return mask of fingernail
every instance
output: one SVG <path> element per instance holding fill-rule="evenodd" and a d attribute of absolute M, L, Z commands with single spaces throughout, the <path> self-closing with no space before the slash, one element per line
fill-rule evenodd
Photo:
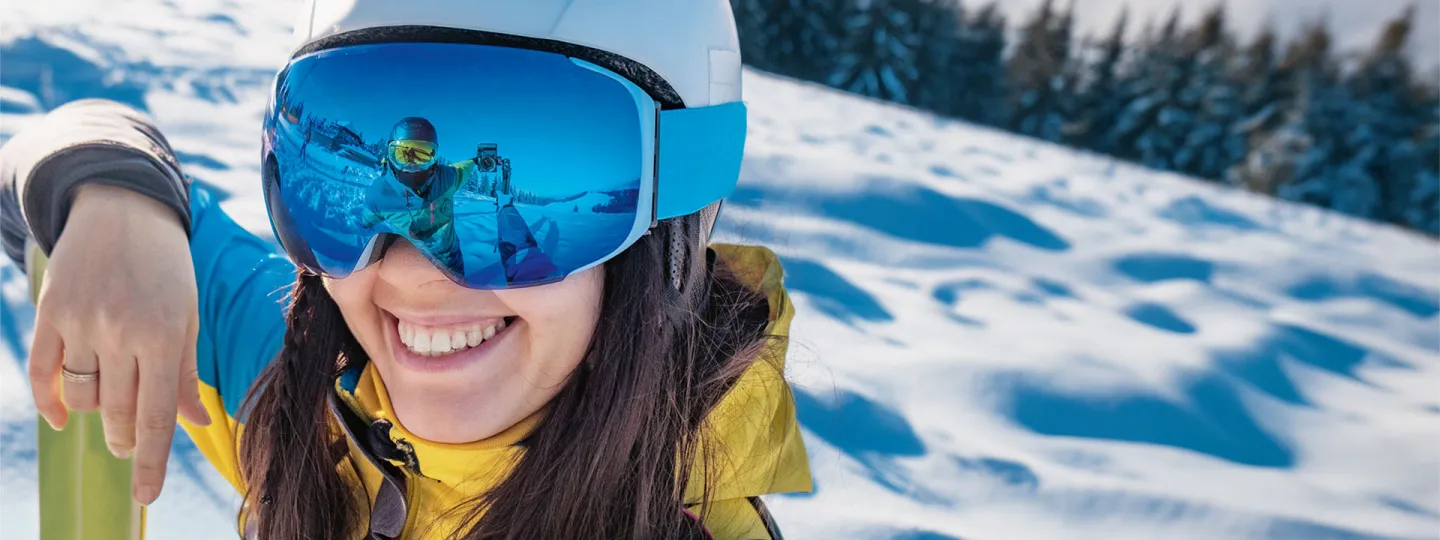
<path fill-rule="evenodd" d="M 200 408 L 202 415 L 204 421 L 202 425 L 205 426 L 209 426 L 212 422 L 211 416 L 208 414 L 208 410 L 204 408 L 203 403 Z"/>
<path fill-rule="evenodd" d="M 150 504 L 158 497 L 159 491 L 156 487 L 150 486 L 136 486 L 133 494 L 135 498 L 140 504 L 148 506 Z"/>
<path fill-rule="evenodd" d="M 120 459 L 128 459 L 131 454 L 130 450 L 126 449 L 118 449 L 113 446 L 109 446 L 111 453 Z"/>

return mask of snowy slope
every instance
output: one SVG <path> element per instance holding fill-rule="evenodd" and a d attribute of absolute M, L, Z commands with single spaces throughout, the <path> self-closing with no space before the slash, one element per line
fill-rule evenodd
<path fill-rule="evenodd" d="M 746 72 L 751 131 L 741 186 L 724 213 L 721 240 L 765 243 L 783 254 L 798 313 L 790 365 L 818 487 L 814 495 L 777 497 L 769 501 L 790 538 L 973 539 L 1046 538 L 1437 538 L 1440 524 L 1440 247 L 1432 240 L 1312 209 L 1281 203 L 759 73 Z M 147 2 L 117 10 L 104 1 L 10 2 L 0 14 L 4 59 L 0 66 L 0 139 L 35 119 L 29 112 L 80 95 L 103 95 L 146 107 L 158 120 L 193 176 L 226 193 L 225 207 L 242 225 L 268 236 L 257 180 L 258 131 L 266 83 L 286 48 L 290 1 L 253 6 L 230 1 Z M 9 539 L 35 537 L 34 413 L 23 373 L 31 322 L 22 275 L 0 263 L 0 518 Z M 186 440 L 181 439 L 165 492 L 151 511 L 152 538 L 231 538 L 235 497 Z M 66 66 L 43 76 L 43 64 Z"/>

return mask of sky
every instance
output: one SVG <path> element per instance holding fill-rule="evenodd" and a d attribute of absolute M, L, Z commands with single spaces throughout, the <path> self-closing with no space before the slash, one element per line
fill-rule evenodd
<path fill-rule="evenodd" d="M 1325 17 L 1335 35 L 1337 48 L 1343 51 L 1352 51 L 1369 47 L 1376 40 L 1384 26 L 1412 3 L 1417 7 L 1416 22 L 1410 45 L 1420 67 L 1430 68 L 1440 65 L 1440 0 L 1229 0 L 1225 2 L 1232 28 L 1247 38 L 1268 21 L 1273 22 L 1283 39 L 1292 36 L 1308 22 Z M 1165 0 L 1075 0 L 1079 36 L 1105 36 L 1122 9 L 1128 5 L 1131 16 L 1130 34 L 1137 36 L 1147 20 L 1154 20 L 1158 27 L 1178 3 Z M 998 0 L 1014 30 L 1044 0 Z M 1216 2 L 1211 0 L 1182 0 L 1182 20 L 1193 21 Z M 983 6 L 992 0 L 962 0 L 967 7 Z M 1068 0 L 1053 0 L 1057 6 L 1064 6 Z"/>
<path fill-rule="evenodd" d="M 385 139 L 396 122 L 405 117 L 423 117 L 436 126 L 440 155 L 452 163 L 473 157 L 478 143 L 497 143 L 499 155 L 510 160 L 516 184 L 527 190 L 548 195 L 568 195 L 596 188 L 634 187 L 640 173 L 640 114 L 635 97 L 622 85 L 605 76 L 546 53 L 500 53 L 499 49 L 440 44 L 381 45 L 350 53 L 321 53 L 319 64 L 314 56 L 298 61 L 287 77 L 295 81 L 291 98 L 306 105 L 305 115 L 349 122 L 370 141 Z M 376 72 L 374 65 L 396 66 L 387 72 Z M 503 80 L 492 76 L 492 69 L 506 74 Z"/>

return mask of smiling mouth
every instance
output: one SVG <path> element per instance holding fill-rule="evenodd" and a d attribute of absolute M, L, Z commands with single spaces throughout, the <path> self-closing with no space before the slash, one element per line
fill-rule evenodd
<path fill-rule="evenodd" d="M 397 330 L 401 342 L 407 351 L 416 356 L 428 358 L 435 358 L 459 353 L 479 346 L 503 333 L 509 326 L 513 325 L 518 317 L 510 316 L 488 324 L 476 323 L 433 327 L 411 323 L 396 318 Z"/>

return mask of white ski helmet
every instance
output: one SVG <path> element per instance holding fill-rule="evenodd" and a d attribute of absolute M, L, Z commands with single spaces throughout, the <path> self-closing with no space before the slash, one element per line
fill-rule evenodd
<path fill-rule="evenodd" d="M 728 0 L 310 0 L 295 30 L 297 42 L 292 51 L 312 42 L 344 32 L 390 26 L 432 26 L 476 30 L 571 43 L 613 53 L 649 67 L 673 87 L 688 108 L 739 101 L 741 97 L 741 58 L 734 19 Z"/>
<path fill-rule="evenodd" d="M 735 22 L 728 0 L 309 0 L 296 26 L 293 52 L 323 39 L 353 31 L 405 26 L 426 26 L 472 30 L 568 43 L 611 53 L 644 66 L 663 80 L 683 107 L 700 107 L 740 101 L 742 64 Z M 672 285 L 680 292 L 697 292 L 687 285 L 707 274 L 706 254 L 709 236 L 719 212 L 719 201 L 679 220 L 678 228 L 698 228 L 699 246 L 678 241 L 686 235 L 667 234 L 670 255 L 667 269 Z M 636 83 L 653 91 L 655 85 L 639 79 Z"/>

